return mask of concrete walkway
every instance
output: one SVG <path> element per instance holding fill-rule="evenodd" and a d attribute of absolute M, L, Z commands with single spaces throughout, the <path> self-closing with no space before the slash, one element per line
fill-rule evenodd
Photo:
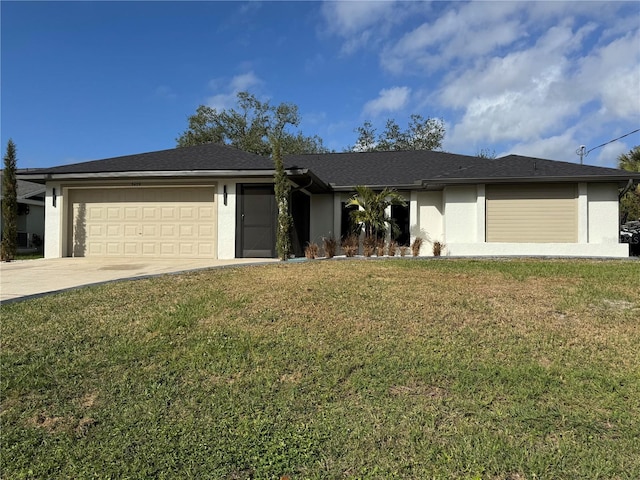
<path fill-rule="evenodd" d="M 119 280 L 155 276 L 166 274 L 234 265 L 258 264 L 278 262 L 274 259 L 241 259 L 225 260 L 203 259 L 148 259 L 147 258 L 118 258 L 106 259 L 84 258 L 68 258 L 23 260 L 0 263 L 0 304 L 89 285 Z"/>

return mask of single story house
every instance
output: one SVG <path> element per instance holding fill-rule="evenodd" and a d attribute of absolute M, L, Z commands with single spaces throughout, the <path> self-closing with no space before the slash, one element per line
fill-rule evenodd
<path fill-rule="evenodd" d="M 18 233 L 17 246 L 19 251 L 37 250 L 43 246 L 43 241 L 45 226 L 45 187 L 43 184 L 17 179 L 17 200 L 18 206 L 17 229 Z M 2 191 L 2 173 L 0 170 L 0 198 L 4 198 L 4 194 Z M 4 219 L 0 224 L 0 235 L 4 226 Z"/>
<path fill-rule="evenodd" d="M 389 212 L 401 227 L 401 242 L 409 242 L 417 236 L 445 243 L 447 256 L 520 255 L 544 255 L 628 257 L 629 245 L 619 243 L 618 191 L 630 182 L 640 182 L 640 174 L 620 170 L 513 155 L 492 159 L 432 151 L 399 152 L 338 153 L 285 156 L 285 167 L 292 186 L 291 200 L 296 255 L 302 255 L 306 242 L 321 242 L 327 236 L 341 237 L 350 231 L 348 200 L 357 184 L 374 188 L 393 187 L 406 197 L 407 207 L 395 207 Z M 46 185 L 45 257 L 93 256 L 206 257 L 225 259 L 245 257 L 275 257 L 275 229 L 276 207 L 273 190 L 273 160 L 218 144 L 207 144 L 19 172 L 19 178 Z M 430 255 L 431 247 L 426 241 L 420 254 Z"/>

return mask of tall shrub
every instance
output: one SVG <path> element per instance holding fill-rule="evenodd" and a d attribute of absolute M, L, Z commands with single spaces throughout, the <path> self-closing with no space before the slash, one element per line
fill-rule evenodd
<path fill-rule="evenodd" d="M 273 157 L 275 169 L 274 179 L 275 185 L 275 194 L 278 211 L 277 221 L 276 244 L 277 253 L 280 260 L 285 261 L 288 259 L 292 251 L 291 230 L 293 222 L 289 206 L 290 185 L 284 167 L 280 139 L 273 139 Z"/>
<path fill-rule="evenodd" d="M 4 171 L 2 177 L 2 216 L 4 223 L 0 251 L 0 256 L 3 261 L 10 261 L 14 259 L 16 255 L 17 245 L 17 191 L 16 168 L 16 149 L 15 144 L 9 138 L 6 154 L 4 158 Z"/>

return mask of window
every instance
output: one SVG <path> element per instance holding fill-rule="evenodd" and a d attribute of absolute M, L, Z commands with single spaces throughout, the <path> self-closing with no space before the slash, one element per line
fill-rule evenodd
<path fill-rule="evenodd" d="M 410 227 L 409 206 L 391 205 L 391 218 L 394 219 L 398 228 L 398 232 L 392 237 L 400 247 L 404 245 L 409 246 L 410 242 Z"/>
<path fill-rule="evenodd" d="M 345 202 L 341 202 L 341 230 L 340 237 L 342 240 L 346 238 L 351 235 L 359 235 L 359 226 L 355 225 L 354 224 L 351 218 L 351 212 L 359 208 L 355 205 L 349 205 Z"/>

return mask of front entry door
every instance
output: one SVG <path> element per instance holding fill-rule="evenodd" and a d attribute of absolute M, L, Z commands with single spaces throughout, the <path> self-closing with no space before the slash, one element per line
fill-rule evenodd
<path fill-rule="evenodd" d="M 240 194 L 238 204 L 237 217 L 236 258 L 276 258 L 276 234 L 277 208 L 273 185 L 240 184 L 239 189 Z"/>

